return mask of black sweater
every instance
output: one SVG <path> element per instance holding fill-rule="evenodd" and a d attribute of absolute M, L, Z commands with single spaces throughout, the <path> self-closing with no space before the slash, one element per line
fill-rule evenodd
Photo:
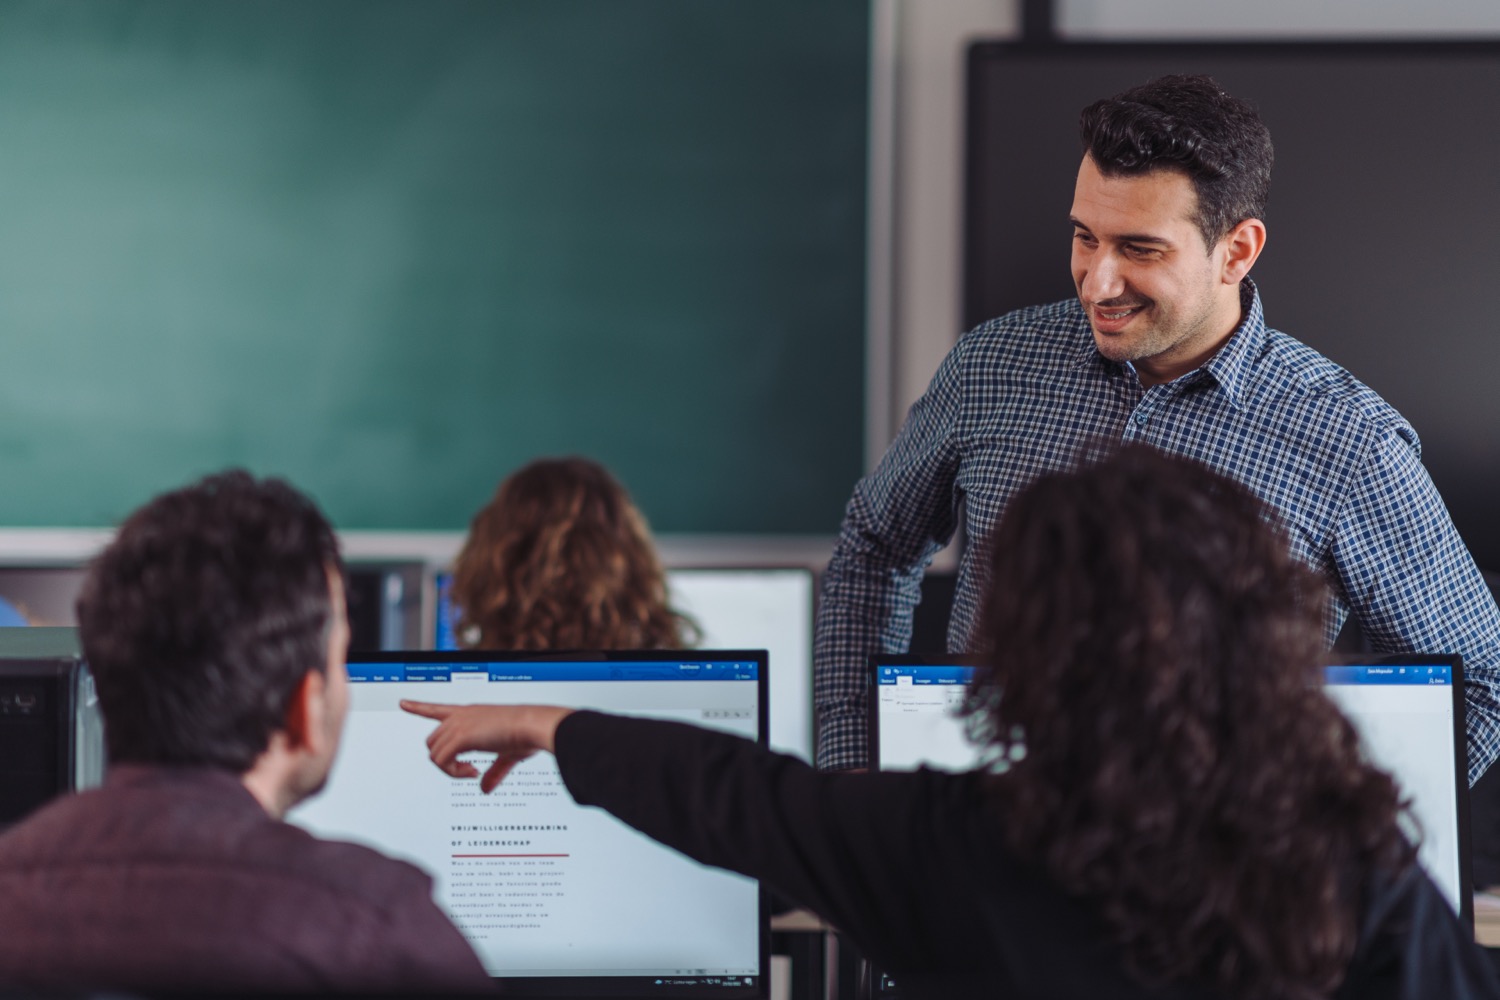
<path fill-rule="evenodd" d="M 556 737 L 558 768 L 578 803 L 600 806 L 642 832 L 700 861 L 760 879 L 830 921 L 913 996 L 939 998 L 989 997 L 1208 1000 L 1212 993 L 1188 985 L 1148 990 L 1127 975 L 1102 923 L 1086 902 L 1065 894 L 1039 869 L 1011 857 L 992 811 L 984 807 L 981 775 L 932 772 L 855 774 L 824 773 L 738 738 L 681 724 L 579 712 L 563 720 Z M 1500 997 L 1490 965 L 1426 875 L 1414 867 L 1396 879 L 1373 880 L 1359 945 L 1339 1000 L 1461 1000 Z"/>

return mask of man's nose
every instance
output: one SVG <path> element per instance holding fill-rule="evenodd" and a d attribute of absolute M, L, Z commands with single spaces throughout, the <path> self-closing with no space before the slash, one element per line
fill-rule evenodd
<path fill-rule="evenodd" d="M 1082 296 L 1086 301 L 1093 303 L 1103 302 L 1118 297 L 1124 293 L 1124 281 L 1118 261 L 1112 253 L 1102 250 L 1092 256 L 1081 288 Z"/>

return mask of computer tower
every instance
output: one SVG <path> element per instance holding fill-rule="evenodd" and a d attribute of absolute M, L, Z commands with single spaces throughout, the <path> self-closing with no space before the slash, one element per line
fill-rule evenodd
<path fill-rule="evenodd" d="M 103 725 L 91 676 L 82 660 L 75 628 L 0 627 L 0 831 L 57 795 L 97 785 L 102 779 L 104 767 Z"/>

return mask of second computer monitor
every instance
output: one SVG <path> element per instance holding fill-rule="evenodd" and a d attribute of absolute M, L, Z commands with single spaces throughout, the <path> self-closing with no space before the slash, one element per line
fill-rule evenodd
<path fill-rule="evenodd" d="M 1323 689 L 1357 728 L 1370 760 L 1391 773 L 1410 802 L 1415 834 L 1420 839 L 1419 858 L 1456 913 L 1472 924 L 1473 910 L 1470 873 L 1468 796 L 1462 667 L 1459 657 L 1410 654 L 1328 664 L 1323 671 Z M 955 655 L 931 657 L 890 654 L 870 659 L 870 749 L 872 766 L 891 771 L 925 766 L 960 771 L 983 765 L 983 751 L 969 740 L 962 720 L 955 712 L 974 670 L 975 658 Z"/>
<path fill-rule="evenodd" d="M 766 649 L 770 658 L 769 740 L 771 748 L 811 761 L 813 744 L 812 672 L 812 643 L 814 588 L 813 574 L 805 568 L 676 568 L 666 570 L 670 605 L 692 618 L 702 632 L 698 645 L 704 649 L 745 648 Z M 435 574 L 436 609 L 432 647 L 441 650 L 459 648 L 456 626 L 457 611 L 449 595 L 451 573 Z"/>

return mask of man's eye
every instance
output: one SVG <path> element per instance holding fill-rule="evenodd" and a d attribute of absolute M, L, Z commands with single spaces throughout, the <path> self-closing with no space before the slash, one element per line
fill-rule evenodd
<path fill-rule="evenodd" d="M 1150 259 L 1160 256 L 1160 252 L 1157 248 L 1140 246 L 1128 244 L 1123 248 L 1127 254 L 1138 259 Z"/>
<path fill-rule="evenodd" d="M 1092 235 L 1082 232 L 1075 232 L 1073 235 L 1074 241 L 1088 247 L 1094 246 L 1096 242 Z"/>

